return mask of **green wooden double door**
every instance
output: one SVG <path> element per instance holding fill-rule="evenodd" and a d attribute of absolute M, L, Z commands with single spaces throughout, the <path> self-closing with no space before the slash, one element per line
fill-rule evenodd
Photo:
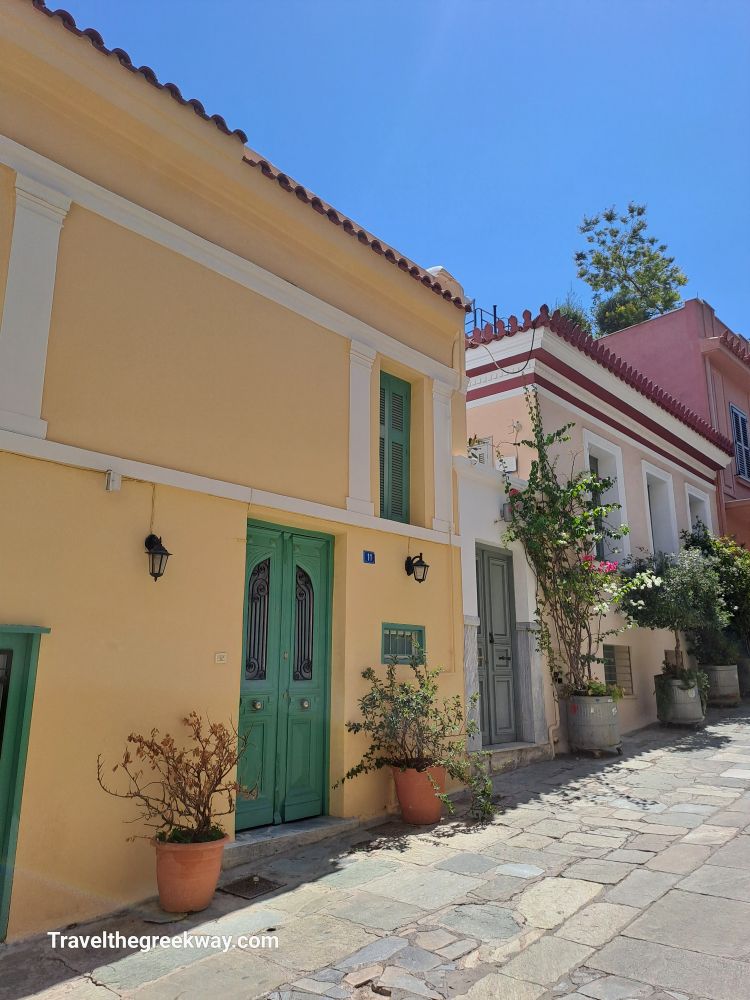
<path fill-rule="evenodd" d="M 276 824 L 321 815 L 326 809 L 332 550 L 330 537 L 253 523 L 248 527 L 243 652 L 239 721 L 240 736 L 249 735 L 248 748 L 239 767 L 239 781 L 256 792 L 253 798 L 238 796 L 236 826 L 238 830 L 269 824 Z"/>

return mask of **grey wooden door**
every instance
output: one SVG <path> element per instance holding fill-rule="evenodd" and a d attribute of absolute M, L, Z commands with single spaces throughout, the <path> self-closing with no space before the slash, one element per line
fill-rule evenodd
<path fill-rule="evenodd" d="M 479 679 L 482 740 L 485 746 L 516 741 L 513 669 L 513 636 L 515 628 L 511 556 L 487 548 L 477 547 L 477 577 L 480 624 L 478 632 Z"/>

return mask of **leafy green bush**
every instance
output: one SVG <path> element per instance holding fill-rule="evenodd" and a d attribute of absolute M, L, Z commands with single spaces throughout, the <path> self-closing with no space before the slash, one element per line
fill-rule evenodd
<path fill-rule="evenodd" d="M 734 663 L 741 652 L 750 650 L 750 552 L 732 538 L 725 536 L 717 537 L 712 535 L 700 520 L 691 531 L 681 533 L 686 548 L 696 548 L 711 560 L 718 576 L 730 620 L 728 627 L 719 638 L 715 633 L 691 635 L 700 663 Z M 706 660 L 706 656 L 720 657 Z"/>
<path fill-rule="evenodd" d="M 686 673 L 680 634 L 695 632 L 699 630 L 719 632 L 729 624 L 730 616 L 726 607 L 714 559 L 696 548 L 685 548 L 676 556 L 660 554 L 632 560 L 625 571 L 635 580 L 645 572 L 651 573 L 650 587 L 638 583 L 625 596 L 625 610 L 639 626 L 652 629 L 667 629 L 673 632 L 675 664 L 664 664 L 664 672 L 677 678 L 684 678 Z"/>
<path fill-rule="evenodd" d="M 387 666 L 383 677 L 372 668 L 365 669 L 361 676 L 370 683 L 369 689 L 359 701 L 361 720 L 345 724 L 351 734 L 365 733 L 371 744 L 360 760 L 334 787 L 359 775 L 387 767 L 424 771 L 431 767 L 443 766 L 451 777 L 467 786 L 471 795 L 470 813 L 476 818 L 484 820 L 493 815 L 492 784 L 488 771 L 486 754 L 466 752 L 466 738 L 479 732 L 475 721 L 465 717 L 460 695 L 441 699 L 438 690 L 439 669 L 428 669 L 421 651 L 415 648 L 408 664 L 413 679 L 400 681 L 397 677 L 398 666 L 394 658 Z M 454 808 L 448 796 L 435 788 L 435 793 L 452 813 Z"/>
<path fill-rule="evenodd" d="M 688 640 L 689 652 L 696 657 L 698 663 L 703 665 L 736 664 L 739 652 L 739 644 L 728 632 L 711 629 L 699 629 L 688 633 Z"/>

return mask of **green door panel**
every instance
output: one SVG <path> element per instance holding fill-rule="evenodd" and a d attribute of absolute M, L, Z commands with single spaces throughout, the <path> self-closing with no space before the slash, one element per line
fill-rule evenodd
<path fill-rule="evenodd" d="M 330 655 L 330 591 L 331 539 L 267 526 L 249 526 L 245 605 L 245 634 L 239 732 L 249 734 L 249 748 L 240 769 L 240 780 L 250 787 L 257 782 L 258 792 L 255 800 L 237 800 L 237 830 L 320 815 L 324 811 L 327 749 L 327 708 Z"/>
<path fill-rule="evenodd" d="M 50 629 L 21 626 L 0 626 L 0 941 L 4 940 L 7 928 L 26 759 L 34 692 L 37 660 L 41 634 Z"/>
<path fill-rule="evenodd" d="M 278 672 L 281 653 L 281 611 L 283 576 L 283 543 L 278 532 L 256 528 L 248 542 L 245 584 L 244 638 L 240 696 L 239 729 L 241 736 L 248 735 L 248 748 L 238 768 L 238 780 L 255 794 L 255 798 L 238 795 L 236 825 L 240 829 L 272 823 L 274 819 L 274 800 L 276 780 L 276 753 L 278 709 L 279 705 Z"/>

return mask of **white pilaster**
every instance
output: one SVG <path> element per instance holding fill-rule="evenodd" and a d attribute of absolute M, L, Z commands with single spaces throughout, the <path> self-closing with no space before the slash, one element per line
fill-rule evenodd
<path fill-rule="evenodd" d="M 453 512 L 452 481 L 452 434 L 451 405 L 452 387 L 440 381 L 433 381 L 434 468 L 435 486 L 435 513 L 432 526 L 434 530 L 447 531 L 451 529 Z"/>
<path fill-rule="evenodd" d="M 71 203 L 70 198 L 26 176 L 17 174 L 15 187 L 16 201 L 11 247 L 0 334 L 0 428 L 43 438 L 46 434 L 46 422 L 40 418 L 60 230 Z"/>
<path fill-rule="evenodd" d="M 345 503 L 348 510 L 367 515 L 374 516 L 374 504 L 372 500 L 371 475 L 371 380 L 376 351 L 364 343 L 352 340 L 350 347 L 349 439 L 349 494 Z"/>

